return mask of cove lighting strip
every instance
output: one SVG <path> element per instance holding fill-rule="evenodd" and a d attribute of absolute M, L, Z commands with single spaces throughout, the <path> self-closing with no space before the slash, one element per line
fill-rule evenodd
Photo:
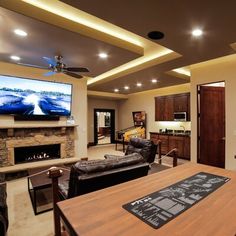
<path fill-rule="evenodd" d="M 98 18 L 80 10 L 70 6 L 66 4 L 56 0 L 50 0 L 52 1 L 46 0 L 22 0 L 22 1 L 42 9 L 60 16 L 70 20 L 77 23 L 84 25 L 88 27 L 107 34 L 118 38 L 133 44 L 141 47 L 143 46 L 141 42 L 121 32 L 121 28 L 117 27 L 116 29 L 111 29 L 107 27 L 102 25 L 101 23 L 105 24 L 106 22 Z"/>

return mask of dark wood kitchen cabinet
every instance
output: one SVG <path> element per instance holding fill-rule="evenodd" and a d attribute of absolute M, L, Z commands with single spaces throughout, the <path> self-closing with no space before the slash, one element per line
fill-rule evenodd
<path fill-rule="evenodd" d="M 187 112 L 188 110 L 188 94 L 184 93 L 185 94 L 176 94 L 174 97 L 174 112 Z"/>
<path fill-rule="evenodd" d="M 190 121 L 190 93 L 184 93 L 182 94 L 178 94 L 174 95 L 174 112 L 186 112 L 187 116 L 187 121 Z"/>
<path fill-rule="evenodd" d="M 184 143 L 184 157 L 189 160 L 190 160 L 190 144 L 191 146 L 190 139 L 191 141 L 190 137 L 186 136 L 183 138 L 185 138 Z"/>
<path fill-rule="evenodd" d="M 164 155 L 168 153 L 171 150 L 175 148 L 179 149 L 178 150 L 178 157 L 181 158 L 185 159 L 190 160 L 190 136 L 184 135 L 163 134 L 162 134 L 155 132 L 150 132 L 150 140 L 152 140 L 156 145 L 159 139 L 160 141 L 161 139 L 161 154 Z"/>
<path fill-rule="evenodd" d="M 173 121 L 174 119 L 174 112 L 186 112 L 187 114 L 187 121 L 190 121 L 190 93 L 183 93 L 181 94 L 176 94 L 172 95 L 155 97 L 155 121 Z"/>
<path fill-rule="evenodd" d="M 168 135 L 162 135 L 154 132 L 150 132 L 150 140 L 152 140 L 156 145 L 160 139 L 161 142 L 161 154 L 166 154 L 168 150 Z"/>
<path fill-rule="evenodd" d="M 164 119 L 164 113 L 165 101 L 165 97 L 161 96 L 162 97 L 155 97 L 155 121 L 163 121 Z"/>
<path fill-rule="evenodd" d="M 160 141 L 161 139 L 161 154 L 166 154 L 168 151 L 168 143 L 169 141 L 168 142 L 168 138 L 169 140 L 168 135 L 160 135 L 159 133 L 158 138 Z"/>
<path fill-rule="evenodd" d="M 174 100 L 173 96 L 160 96 L 155 98 L 155 120 L 158 121 L 173 121 L 174 117 L 173 115 L 174 113 Z"/>
<path fill-rule="evenodd" d="M 159 137 L 158 133 L 154 133 L 150 132 L 150 140 L 151 140 L 155 143 L 153 144 L 158 144 Z"/>
<path fill-rule="evenodd" d="M 168 147 L 169 151 L 175 148 L 177 148 L 177 153 L 178 157 L 184 157 L 184 149 L 185 143 L 184 145 L 185 137 L 183 136 L 169 136 L 169 138 Z"/>

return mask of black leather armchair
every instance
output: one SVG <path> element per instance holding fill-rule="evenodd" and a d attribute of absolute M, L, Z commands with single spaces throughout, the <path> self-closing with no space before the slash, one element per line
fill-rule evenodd
<path fill-rule="evenodd" d="M 129 143 L 128 144 L 125 154 L 125 156 L 129 156 L 129 155 L 134 153 L 138 153 L 144 158 L 145 162 L 147 162 L 150 164 L 154 162 L 157 150 L 157 146 L 159 145 L 154 144 L 153 141 L 145 139 L 139 138 L 133 137 L 135 138 L 131 138 Z M 112 159 L 121 157 L 122 156 L 115 155 L 111 155 L 107 154 L 103 156 L 107 159 Z"/>
<path fill-rule="evenodd" d="M 149 163 L 153 163 L 155 159 L 157 149 L 157 145 L 154 144 L 153 141 L 145 139 L 139 138 L 131 138 L 126 150 L 125 155 L 128 155 L 134 153 L 138 153 L 142 155 L 145 161 Z"/>

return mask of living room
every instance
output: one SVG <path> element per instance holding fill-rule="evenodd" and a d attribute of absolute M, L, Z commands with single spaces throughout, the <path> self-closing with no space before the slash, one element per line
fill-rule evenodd
<path fill-rule="evenodd" d="M 0 59 L 0 90 L 2 81 L 12 89 L 11 79 L 16 78 L 28 81 L 28 87 L 31 81 L 49 82 L 57 84 L 71 85 L 71 116 L 61 116 L 55 120 L 48 118 L 18 118 L 11 114 L 0 115 L 1 148 L 0 153 L 0 171 L 6 173 L 14 173 L 26 170 L 30 168 L 42 167 L 73 163 L 84 158 L 95 159 L 103 159 L 106 153 L 123 155 L 121 151 L 116 152 L 114 144 L 110 144 L 108 149 L 103 145 L 96 145 L 101 150 L 86 147 L 94 144 L 94 136 L 95 122 L 94 109 L 110 109 L 115 111 L 115 121 L 114 132 L 134 126 L 132 112 L 137 111 L 146 111 L 146 138 L 151 139 L 150 132 L 159 134 L 160 130 L 189 131 L 191 135 L 189 147 L 191 151 L 189 159 L 192 163 L 200 163 L 217 166 L 212 163 L 210 158 L 204 162 L 199 151 L 199 132 L 200 128 L 199 115 L 199 90 L 207 84 L 215 84 L 219 82 L 224 82 L 224 108 L 223 112 L 225 121 L 222 126 L 211 121 L 207 125 L 214 128 L 208 132 L 210 137 L 222 127 L 224 134 L 221 138 L 224 150 L 223 169 L 236 171 L 235 147 L 236 135 L 235 121 L 236 117 L 235 107 L 235 87 L 236 37 L 232 31 L 235 17 L 232 11 L 235 4 L 214 3 L 214 11 L 210 3 L 197 3 L 185 1 L 181 4 L 173 3 L 173 9 L 169 9 L 168 3 L 151 2 L 149 7 L 139 2 L 133 7 L 131 2 L 125 3 L 103 0 L 104 9 L 98 6 L 98 1 L 92 5 L 84 0 L 79 3 L 71 1 L 55 1 L 51 2 L 43 1 L 11 1 L 0 2 L 0 20 L 4 26 L 2 35 Z M 180 121 L 156 119 L 156 97 L 171 96 L 190 93 L 189 108 L 189 119 Z M 14 149 L 29 146 L 41 146 L 59 144 L 60 158 L 49 160 L 16 164 Z M 52 212 L 45 213 L 34 216 L 27 190 L 26 181 L 24 186 L 18 186 L 17 182 L 11 182 L 7 201 L 16 201 L 10 197 L 14 193 L 24 191 L 23 198 L 28 198 L 26 204 L 22 198 L 17 205 L 20 209 L 25 203 L 35 219 L 34 223 L 47 221 L 51 218 L 50 224 L 53 228 L 53 217 Z M 9 224 L 8 235 L 14 235 L 18 226 L 14 224 L 15 230 L 10 229 L 15 215 L 13 206 L 9 206 Z M 55 71 L 43 56 L 65 65 L 62 71 Z M 191 36 L 191 30 L 197 26 L 203 29 L 203 34 L 198 37 Z M 27 31 L 27 37 L 15 36 L 14 29 L 21 29 Z M 73 71 L 66 70 L 67 66 L 89 68 L 78 73 Z M 132 13 L 131 8 L 139 19 L 135 22 L 127 17 Z M 215 153 L 222 153 L 219 149 L 212 151 L 209 143 L 207 153 Z M 194 22 L 189 23 L 187 11 L 191 11 Z M 219 12 L 225 14 L 225 18 L 219 22 Z M 127 9 L 122 20 L 120 14 L 121 9 Z M 159 32 L 158 36 L 147 35 L 152 31 Z M 168 13 L 174 16 L 168 20 L 163 16 Z M 211 20 L 207 22 L 206 16 L 212 11 Z M 21 58 L 17 61 L 11 59 L 12 54 Z M 213 113 L 213 104 L 209 104 L 209 111 Z M 29 228 L 22 235 L 34 231 Z M 109 54 L 98 57 L 101 52 Z M 63 54 L 63 59 L 54 58 Z M 154 11 L 158 7 L 158 14 Z M 143 16 L 144 22 L 140 22 Z M 203 8 L 202 12 L 197 11 Z M 182 30 L 181 26 L 186 28 Z"/>

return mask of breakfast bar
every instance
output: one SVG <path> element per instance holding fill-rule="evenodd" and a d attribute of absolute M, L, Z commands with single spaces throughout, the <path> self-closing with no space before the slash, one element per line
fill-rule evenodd
<path fill-rule="evenodd" d="M 183 236 L 196 235 L 232 236 L 236 234 L 236 223 L 235 219 L 236 209 L 236 172 L 219 168 L 199 164 L 189 163 L 154 174 L 101 190 L 87 194 L 57 203 L 56 212 L 57 210 L 69 235 L 78 235 L 83 236 L 102 235 L 118 236 L 137 235 L 135 236 L 153 235 L 163 236 L 170 235 L 179 235 Z M 185 211 L 178 215 L 158 229 L 152 227 L 129 212 L 125 210 L 122 206 L 147 195 L 165 188 L 199 173 L 200 172 L 208 173 L 210 175 L 216 175 L 228 179 L 224 184 Z"/>

